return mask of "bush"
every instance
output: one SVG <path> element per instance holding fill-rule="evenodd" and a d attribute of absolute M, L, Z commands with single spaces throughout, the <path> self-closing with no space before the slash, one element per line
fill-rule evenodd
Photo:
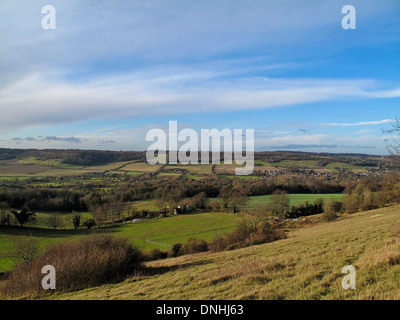
<path fill-rule="evenodd" d="M 166 259 L 168 257 L 168 253 L 166 252 L 164 252 L 157 248 L 155 248 L 150 251 L 150 252 L 146 254 L 145 259 L 145 260 L 150 261 L 158 260 L 162 259 Z"/>
<path fill-rule="evenodd" d="M 209 247 L 211 251 L 215 252 L 225 250 L 232 250 L 258 244 L 266 243 L 286 238 L 287 237 L 284 231 L 280 229 L 278 224 L 273 224 L 269 221 L 263 220 L 257 223 L 251 223 L 243 219 L 236 229 L 224 237 L 218 236 L 210 243 Z"/>
<path fill-rule="evenodd" d="M 182 254 L 181 249 L 182 249 L 182 245 L 181 243 L 177 243 L 173 245 L 169 253 L 169 256 L 172 257 L 176 257 Z"/>
<path fill-rule="evenodd" d="M 342 202 L 338 201 L 331 201 L 326 204 L 323 212 L 322 217 L 324 220 L 329 221 L 335 220 L 338 216 L 337 214 L 341 211 L 343 204 L 342 206 Z"/>
<path fill-rule="evenodd" d="M 191 254 L 195 253 L 204 252 L 208 251 L 208 244 L 206 241 L 202 240 L 198 240 L 195 238 L 190 238 L 183 248 L 182 249 L 182 253 L 185 254 Z"/>
<path fill-rule="evenodd" d="M 213 201 L 208 202 L 207 206 L 209 210 L 217 212 L 221 212 L 223 208 L 222 207 L 220 201 L 215 200 Z"/>
<path fill-rule="evenodd" d="M 255 230 L 254 230 L 253 226 L 251 226 L 249 222 L 245 220 L 242 220 L 234 231 L 226 235 L 225 243 L 226 249 L 232 250 L 233 249 L 245 247 L 249 245 L 249 241 L 251 241 L 251 237 Z"/>
<path fill-rule="evenodd" d="M 28 261 L 33 261 L 39 252 L 39 246 L 37 238 L 33 237 L 31 233 L 26 235 L 22 235 L 17 237 L 13 240 L 12 248 L 13 246 L 12 253 L 12 260 L 17 264 Z"/>
<path fill-rule="evenodd" d="M 83 226 L 88 227 L 86 228 L 90 230 L 93 226 L 96 226 L 96 223 L 94 219 L 88 219 L 88 220 L 84 222 Z"/>
<path fill-rule="evenodd" d="M 44 276 L 41 272 L 43 266 L 48 265 L 54 266 L 56 273 L 56 290 L 62 292 L 79 290 L 100 285 L 124 280 L 128 276 L 133 274 L 142 266 L 143 256 L 141 251 L 131 246 L 126 239 L 120 238 L 114 238 L 108 235 L 93 234 L 80 239 L 76 241 L 54 245 L 43 254 L 32 260 L 19 264 L 11 273 L 9 280 L 2 290 L 6 296 L 36 295 L 48 294 L 55 291 L 49 290 L 44 290 L 40 284 Z"/>
<path fill-rule="evenodd" d="M 279 229 L 278 225 L 275 225 L 267 221 L 260 221 L 256 226 L 256 232 L 253 240 L 253 244 L 269 243 L 280 239 L 284 239 L 287 237 L 283 230 Z"/>
<path fill-rule="evenodd" d="M 216 235 L 211 243 L 208 244 L 210 251 L 215 252 L 223 251 L 226 247 L 226 243 L 225 238 L 219 235 Z"/>

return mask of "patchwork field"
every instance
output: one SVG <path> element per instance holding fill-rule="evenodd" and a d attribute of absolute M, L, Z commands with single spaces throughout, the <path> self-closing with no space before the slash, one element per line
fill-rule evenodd
<path fill-rule="evenodd" d="M 182 174 L 186 173 L 192 176 L 196 179 L 205 175 L 213 174 L 235 176 L 235 168 L 242 167 L 235 164 L 222 164 L 172 165 L 152 165 L 143 161 L 123 161 L 84 166 L 64 163 L 59 159 L 51 159 L 43 160 L 33 157 L 27 157 L 22 159 L 8 160 L 0 160 L 0 179 L 8 178 L 47 177 L 66 177 L 83 175 L 89 173 L 109 173 L 117 175 L 136 175 L 144 173 L 154 173 L 158 172 L 163 176 Z M 362 172 L 371 169 L 379 169 L 379 166 L 359 166 L 337 161 L 328 163 L 324 166 L 319 165 L 317 160 L 283 160 L 275 162 L 268 162 L 260 160 L 255 160 L 255 171 L 266 171 L 296 169 L 314 170 L 315 172 L 326 173 L 338 172 L 340 170 L 347 170 L 355 172 Z"/>

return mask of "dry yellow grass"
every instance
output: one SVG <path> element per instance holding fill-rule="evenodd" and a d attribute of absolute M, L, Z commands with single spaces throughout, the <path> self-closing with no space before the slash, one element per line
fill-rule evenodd
<path fill-rule="evenodd" d="M 290 233 L 289 238 L 272 243 L 226 252 L 212 254 L 205 253 L 152 262 L 148 263 L 148 271 L 118 284 L 108 285 L 67 294 L 53 295 L 54 299 L 228 299 L 400 299 L 400 206 L 390 207 L 352 215 L 337 221 L 309 226 Z M 350 264 L 356 268 L 356 290 L 346 290 L 342 288 L 341 283 L 344 276 L 341 272 L 342 267 Z"/>

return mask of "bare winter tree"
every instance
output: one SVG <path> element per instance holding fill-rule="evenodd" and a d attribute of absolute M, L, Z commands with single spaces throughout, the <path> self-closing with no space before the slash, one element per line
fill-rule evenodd
<path fill-rule="evenodd" d="M 390 145 L 389 143 L 390 142 L 386 141 L 386 145 L 388 150 L 392 156 L 400 156 L 400 120 L 399 118 L 395 118 L 397 119 L 393 122 L 391 124 L 393 128 L 393 132 L 395 133 L 395 136 L 392 137 Z"/>
<path fill-rule="evenodd" d="M 24 261 L 31 261 L 36 257 L 39 252 L 39 243 L 37 239 L 31 233 L 27 233 L 14 238 L 12 246 L 13 246 L 12 253 L 12 259 L 15 264 L 18 264 Z"/>
<path fill-rule="evenodd" d="M 51 215 L 47 220 L 48 225 L 54 228 L 55 229 L 59 228 L 57 227 L 62 227 L 64 223 L 63 219 L 59 216 L 55 214 L 56 215 Z"/>

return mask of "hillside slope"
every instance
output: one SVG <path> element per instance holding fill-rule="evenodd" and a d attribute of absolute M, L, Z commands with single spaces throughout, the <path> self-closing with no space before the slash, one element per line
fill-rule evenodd
<path fill-rule="evenodd" d="M 211 254 L 199 254 L 152 262 L 147 265 L 153 269 L 147 274 L 139 275 L 119 284 L 107 285 L 78 292 L 51 296 L 56 299 L 400 299 L 400 206 L 390 207 L 352 215 L 340 220 L 304 228 L 291 233 L 287 239 L 268 244 L 256 246 L 234 251 Z M 341 283 L 344 276 L 341 272 L 342 267 L 350 264 L 356 268 L 356 290 L 346 290 L 342 288 Z"/>

